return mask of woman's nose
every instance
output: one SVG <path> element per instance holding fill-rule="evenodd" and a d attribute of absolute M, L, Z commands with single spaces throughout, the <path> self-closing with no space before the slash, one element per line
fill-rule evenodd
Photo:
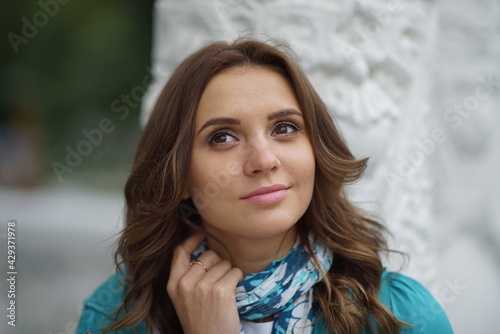
<path fill-rule="evenodd" d="M 281 165 L 280 160 L 270 145 L 270 143 L 264 142 L 250 145 L 246 149 L 244 169 L 244 173 L 248 176 L 276 171 Z"/>

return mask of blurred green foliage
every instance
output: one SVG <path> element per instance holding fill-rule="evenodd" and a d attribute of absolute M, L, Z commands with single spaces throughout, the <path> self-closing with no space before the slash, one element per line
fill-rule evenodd
<path fill-rule="evenodd" d="M 34 133 L 39 169 L 38 178 L 42 181 L 56 178 L 52 165 L 53 161 L 65 162 L 68 145 L 73 148 L 84 138 L 82 131 L 99 127 L 99 122 L 104 118 L 112 119 L 114 131 L 104 135 L 102 142 L 69 173 L 64 173 L 64 180 L 82 180 L 101 185 L 116 185 L 123 182 L 123 177 L 128 171 L 133 152 L 140 130 L 138 123 L 140 103 L 134 104 L 128 116 L 121 119 L 111 109 L 112 102 L 123 94 L 129 94 L 134 87 L 140 85 L 148 74 L 147 68 L 150 62 L 153 1 L 87 0 L 83 1 L 56 0 L 16 1 L 4 3 L 0 19 L 4 37 L 0 51 L 0 130 L 4 132 L 20 128 Z M 113 180 L 113 175 L 119 175 L 118 180 Z M 27 21 L 35 28 L 30 30 Z"/>

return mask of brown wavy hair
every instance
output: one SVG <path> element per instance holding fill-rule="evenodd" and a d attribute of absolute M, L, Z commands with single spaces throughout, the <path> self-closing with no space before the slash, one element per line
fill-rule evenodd
<path fill-rule="evenodd" d="M 115 256 L 117 268 L 125 268 L 126 291 L 123 303 L 114 322 L 104 332 L 126 328 L 134 328 L 144 319 L 149 330 L 155 326 L 162 333 L 183 333 L 182 327 L 166 290 L 173 250 L 199 227 L 198 214 L 191 201 L 182 199 L 187 183 L 196 112 L 200 98 L 210 79 L 222 71 L 235 67 L 265 66 L 279 73 L 291 83 L 305 119 L 305 124 L 314 152 L 316 164 L 314 191 L 310 207 L 296 224 L 300 239 L 307 253 L 312 254 L 307 234 L 311 232 L 335 252 L 334 264 L 314 290 L 315 299 L 328 328 L 335 333 L 362 333 L 365 327 L 370 326 L 382 333 L 399 333 L 402 323 L 377 299 L 383 270 L 379 253 L 386 250 L 383 226 L 353 206 L 345 196 L 344 186 L 359 179 L 366 167 L 367 159 L 356 159 L 345 144 L 326 107 L 312 86 L 290 50 L 284 45 L 273 41 L 273 45 L 249 39 L 239 39 L 233 43 L 217 42 L 204 47 L 187 58 L 177 68 L 165 86 L 145 127 L 138 145 L 131 172 L 125 187 L 126 209 L 126 224 L 121 234 Z"/>

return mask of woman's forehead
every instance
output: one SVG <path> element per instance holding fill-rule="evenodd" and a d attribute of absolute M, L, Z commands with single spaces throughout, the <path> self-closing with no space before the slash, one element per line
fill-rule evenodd
<path fill-rule="evenodd" d="M 203 119 L 211 117 L 221 117 L 230 115 L 242 117 L 254 115 L 257 113 L 266 113 L 273 112 L 280 109 L 293 109 L 300 110 L 295 94 L 291 86 L 285 78 L 277 72 L 268 68 L 259 66 L 239 68 L 232 68 L 218 74 L 210 80 L 201 97 L 198 106 L 197 115 L 197 119 Z"/>

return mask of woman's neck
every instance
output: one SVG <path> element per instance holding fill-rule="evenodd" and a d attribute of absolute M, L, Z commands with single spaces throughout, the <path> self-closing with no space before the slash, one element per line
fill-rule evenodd
<path fill-rule="evenodd" d="M 245 276 L 249 274 L 259 272 L 266 268 L 270 263 L 285 256 L 293 247 L 297 238 L 297 232 L 295 226 L 289 230 L 281 234 L 275 236 L 263 238 L 253 238 L 237 236 L 219 231 L 209 231 L 222 241 L 223 245 L 209 237 L 207 241 L 210 249 L 214 251 L 224 260 L 230 261 L 234 267 L 240 268 Z"/>

